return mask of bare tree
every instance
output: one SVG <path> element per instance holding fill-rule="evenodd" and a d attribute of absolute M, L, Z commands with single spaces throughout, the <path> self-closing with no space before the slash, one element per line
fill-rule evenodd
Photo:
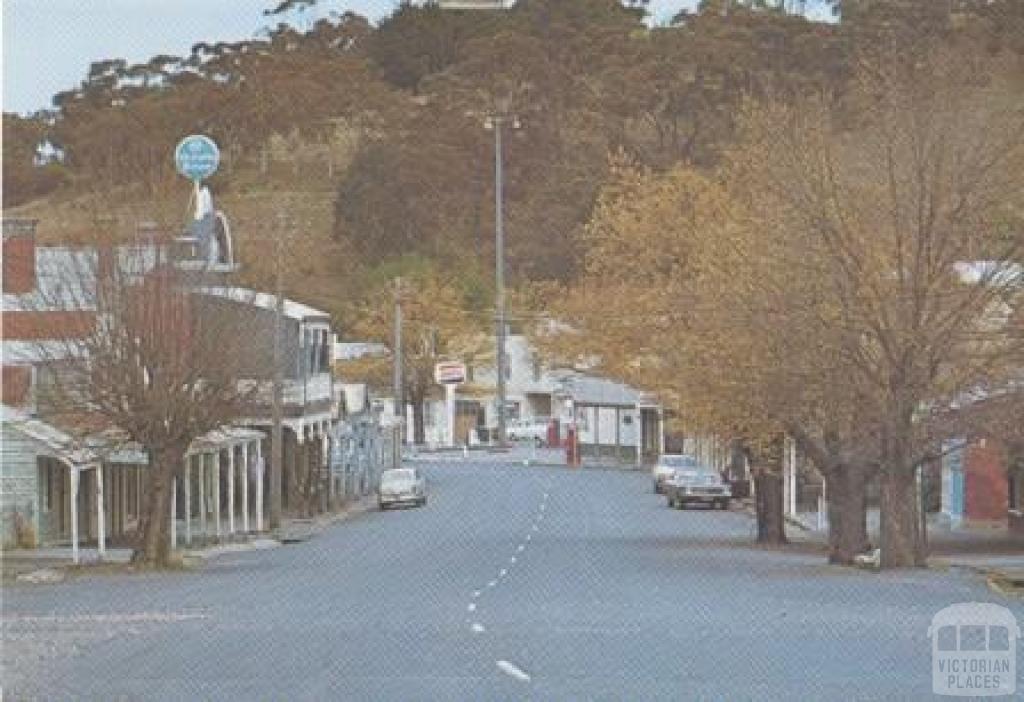
<path fill-rule="evenodd" d="M 130 246 L 106 246 L 65 251 L 66 255 L 53 260 L 34 299 L 25 306 L 41 312 L 73 314 L 76 322 L 51 325 L 42 335 L 48 338 L 37 343 L 36 355 L 46 379 L 40 413 L 56 417 L 82 437 L 102 430 L 107 441 L 134 444 L 148 457 L 146 489 L 133 557 L 134 561 L 159 567 L 168 564 L 171 481 L 181 473 L 184 456 L 195 439 L 241 416 L 249 405 L 252 384 L 240 383 L 240 368 L 253 368 L 252 339 L 247 338 L 240 316 L 206 311 L 196 289 L 205 272 L 189 273 L 170 260 L 165 242 L 151 242 Z"/>

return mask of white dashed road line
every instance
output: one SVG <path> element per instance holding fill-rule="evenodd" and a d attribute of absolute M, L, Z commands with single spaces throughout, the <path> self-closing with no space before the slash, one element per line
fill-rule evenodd
<path fill-rule="evenodd" d="M 508 661 L 500 660 L 496 662 L 499 669 L 506 674 L 519 680 L 529 682 L 531 679 L 529 675 Z M 532 532 L 539 532 L 540 522 L 544 519 L 549 493 L 545 491 L 539 511 L 532 525 Z M 500 570 L 497 577 L 487 583 L 487 588 L 495 588 L 501 579 L 508 575 L 510 567 L 517 563 L 518 558 L 514 555 L 509 558 L 509 566 Z M 516 553 L 523 553 L 527 545 L 532 539 L 532 533 L 527 533 L 523 542 L 518 544 L 516 548 Z M 485 627 L 479 622 L 473 621 L 469 628 L 475 633 L 485 633 Z M 477 600 L 483 595 L 483 589 L 473 590 L 470 599 Z M 467 605 L 467 611 L 473 614 L 477 609 L 477 604 L 474 600 Z"/>
<path fill-rule="evenodd" d="M 495 663 L 500 670 L 508 675 L 521 681 L 528 682 L 531 680 L 531 676 L 513 664 L 505 660 L 500 660 Z"/>

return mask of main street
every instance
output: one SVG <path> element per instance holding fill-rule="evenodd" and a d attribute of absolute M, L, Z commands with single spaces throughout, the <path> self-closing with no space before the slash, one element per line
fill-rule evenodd
<path fill-rule="evenodd" d="M 575 470 L 456 460 L 419 463 L 429 479 L 430 501 L 425 508 L 371 513 L 340 523 L 313 540 L 276 549 L 224 555 L 199 571 L 140 575 L 89 575 L 51 586 L 15 586 L 4 591 L 4 686 L 10 700 L 23 695 L 51 699 L 295 699 L 409 700 L 578 699 L 901 699 L 926 697 L 932 691 L 928 626 L 933 614 L 950 603 L 975 600 L 1004 603 L 1024 620 L 1024 606 L 992 594 L 977 577 L 962 572 L 898 571 L 879 575 L 827 567 L 819 554 L 759 550 L 751 546 L 752 520 L 740 511 L 668 510 L 644 473 L 608 470 Z"/>

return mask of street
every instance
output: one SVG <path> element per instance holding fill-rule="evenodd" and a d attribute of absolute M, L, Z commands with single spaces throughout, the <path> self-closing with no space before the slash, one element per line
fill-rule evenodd
<path fill-rule="evenodd" d="M 1024 621 L 1024 605 L 989 592 L 981 578 L 962 571 L 906 570 L 877 574 L 827 567 L 821 554 L 756 549 L 751 545 L 753 520 L 741 511 L 668 510 L 643 472 L 570 469 L 461 461 L 417 463 L 428 478 L 429 502 L 425 508 L 372 512 L 339 524 L 313 540 L 272 550 L 224 555 L 199 571 L 135 575 L 89 575 L 51 586 L 14 586 L 3 592 L 4 682 L 8 699 L 343 699 L 356 700 L 631 699 L 907 699 L 927 697 L 932 692 L 928 625 L 936 611 L 956 601 L 992 601 L 1009 607 Z"/>

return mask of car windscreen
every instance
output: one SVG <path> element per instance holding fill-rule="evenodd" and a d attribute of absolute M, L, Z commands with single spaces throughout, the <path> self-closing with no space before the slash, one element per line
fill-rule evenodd
<path fill-rule="evenodd" d="M 415 472 L 410 469 L 401 469 L 399 470 L 393 470 L 384 472 L 381 477 L 381 483 L 398 483 L 413 482 L 415 479 Z"/>

